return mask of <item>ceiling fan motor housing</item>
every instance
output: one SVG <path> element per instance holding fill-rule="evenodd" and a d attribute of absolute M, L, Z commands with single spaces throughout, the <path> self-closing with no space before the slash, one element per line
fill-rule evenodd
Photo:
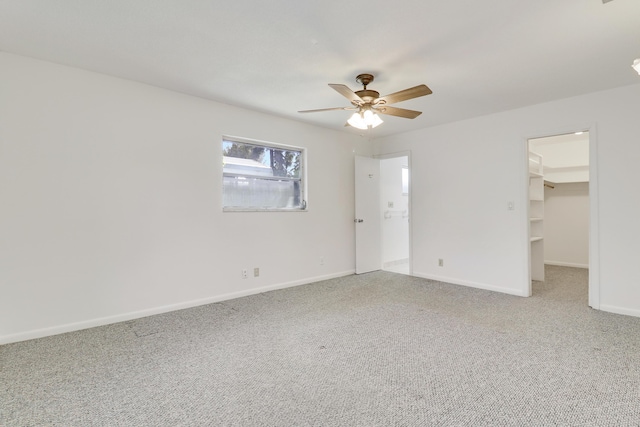
<path fill-rule="evenodd" d="M 379 92 L 372 90 L 365 89 L 365 90 L 356 91 L 355 94 L 356 94 L 366 103 L 371 103 L 375 100 L 380 96 Z"/>

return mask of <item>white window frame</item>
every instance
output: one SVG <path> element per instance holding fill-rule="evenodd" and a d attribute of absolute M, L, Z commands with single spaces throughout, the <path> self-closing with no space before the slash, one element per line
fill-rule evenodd
<path fill-rule="evenodd" d="M 266 207 L 247 207 L 225 206 L 224 203 L 224 183 L 222 188 L 222 204 L 223 212 L 305 212 L 308 210 L 307 191 L 307 148 L 283 144 L 228 135 L 223 135 L 220 144 L 224 142 L 233 142 L 258 146 L 268 148 L 296 151 L 300 152 L 300 177 L 298 178 L 300 191 L 301 207 L 286 208 Z M 282 180 L 283 177 L 274 177 L 273 180 Z M 222 177 L 224 182 L 225 173 L 223 166 Z M 239 176 L 236 174 L 225 174 L 228 176 Z M 260 177 L 263 179 L 271 179 L 267 177 Z M 222 158 L 222 149 L 219 154 Z"/>

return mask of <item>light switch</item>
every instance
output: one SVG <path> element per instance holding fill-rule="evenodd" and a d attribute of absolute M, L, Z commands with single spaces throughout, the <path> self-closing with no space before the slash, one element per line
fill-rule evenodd
<path fill-rule="evenodd" d="M 514 210 L 514 203 L 513 201 L 509 201 L 508 204 L 508 210 Z"/>

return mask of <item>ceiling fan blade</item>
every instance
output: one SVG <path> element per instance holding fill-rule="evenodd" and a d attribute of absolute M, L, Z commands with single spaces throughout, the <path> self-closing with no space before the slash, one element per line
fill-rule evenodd
<path fill-rule="evenodd" d="M 427 95 L 431 94 L 432 92 L 426 85 L 422 84 L 414 87 L 397 92 L 387 95 L 381 97 L 376 100 L 378 104 L 382 103 L 389 104 L 397 103 L 403 101 Z"/>
<path fill-rule="evenodd" d="M 351 102 L 357 105 L 363 104 L 365 102 L 358 95 L 345 85 L 339 84 L 330 84 L 328 85 L 345 97 Z"/>
<path fill-rule="evenodd" d="M 388 106 L 376 106 L 373 110 L 379 113 L 389 115 L 401 117 L 406 118 L 413 119 L 419 116 L 422 112 L 418 111 L 399 108 L 395 107 Z"/>
<path fill-rule="evenodd" d="M 353 107 L 336 107 L 332 108 L 316 109 L 311 110 L 307 110 L 297 111 L 300 113 L 308 113 L 319 112 L 337 110 L 354 110 L 357 108 Z"/>

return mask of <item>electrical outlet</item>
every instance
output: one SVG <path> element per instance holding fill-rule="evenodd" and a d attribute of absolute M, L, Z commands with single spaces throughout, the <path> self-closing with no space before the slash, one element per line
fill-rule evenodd
<path fill-rule="evenodd" d="M 242 269 L 241 273 L 242 275 L 242 279 L 247 279 L 248 277 L 248 270 L 246 269 Z"/>
<path fill-rule="evenodd" d="M 254 277 L 259 277 L 260 273 L 260 271 L 258 267 L 255 267 L 254 270 Z"/>
<path fill-rule="evenodd" d="M 389 208 L 393 208 L 394 206 L 394 202 L 390 201 L 387 203 L 388 207 Z"/>
<path fill-rule="evenodd" d="M 443 267 L 444 263 L 444 260 L 443 259 L 439 259 L 438 262 L 438 266 Z"/>

